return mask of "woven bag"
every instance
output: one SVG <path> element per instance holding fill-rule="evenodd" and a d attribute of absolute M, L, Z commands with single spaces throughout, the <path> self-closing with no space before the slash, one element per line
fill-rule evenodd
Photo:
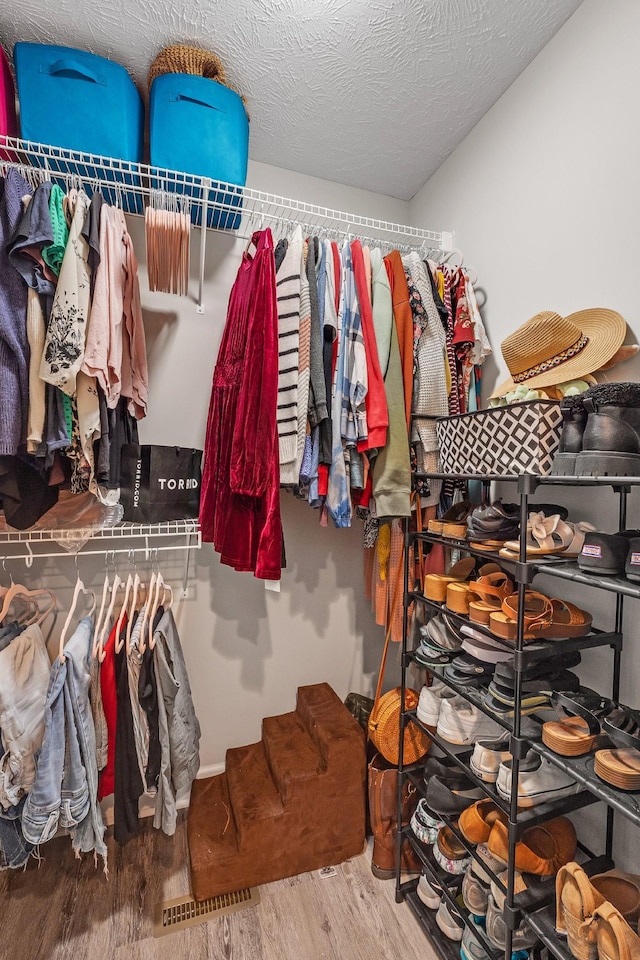
<path fill-rule="evenodd" d="M 368 721 L 368 730 L 369 738 L 380 754 L 389 762 L 397 766 L 399 762 L 400 730 L 400 717 L 402 709 L 402 692 L 400 686 L 381 695 L 382 685 L 392 626 L 394 618 L 392 609 L 387 630 L 374 702 Z M 410 765 L 415 763 L 426 755 L 431 745 L 431 739 L 415 724 L 408 722 L 405 727 L 403 741 L 403 765 Z M 418 692 L 405 686 L 405 711 L 416 709 L 419 698 Z M 392 608 L 396 606 L 402 579 L 398 577 Z M 420 510 L 419 504 L 417 508 L 419 514 Z"/>

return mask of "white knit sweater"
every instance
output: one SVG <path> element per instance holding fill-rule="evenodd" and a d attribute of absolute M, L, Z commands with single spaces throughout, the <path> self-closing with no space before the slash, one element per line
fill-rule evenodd
<path fill-rule="evenodd" d="M 295 464 L 297 449 L 298 417 L 298 381 L 301 267 L 302 259 L 302 228 L 298 226 L 289 242 L 287 251 L 276 276 L 276 286 L 278 321 L 278 387 L 277 418 L 279 442 L 279 458 L 281 467 L 286 464 Z"/>

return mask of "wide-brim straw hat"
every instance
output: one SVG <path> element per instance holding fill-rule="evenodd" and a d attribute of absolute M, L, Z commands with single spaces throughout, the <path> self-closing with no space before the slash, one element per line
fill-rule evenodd
<path fill-rule="evenodd" d="M 589 308 L 564 317 L 553 311 L 544 311 L 529 319 L 513 333 L 504 339 L 501 346 L 503 357 L 512 376 L 493 391 L 491 398 L 502 396 L 522 385 L 532 389 L 542 388 L 583 377 L 596 371 L 610 360 L 622 345 L 626 335 L 627 325 L 623 317 L 615 311 L 605 308 Z"/>

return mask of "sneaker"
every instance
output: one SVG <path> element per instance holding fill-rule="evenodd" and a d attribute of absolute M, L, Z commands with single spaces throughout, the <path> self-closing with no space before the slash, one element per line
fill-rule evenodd
<path fill-rule="evenodd" d="M 431 686 L 423 686 L 420 695 L 416 711 L 417 718 L 424 724 L 430 727 L 437 727 L 438 722 L 443 702 L 456 698 L 461 699 L 449 687 L 439 680 L 435 680 Z"/>
<path fill-rule="evenodd" d="M 433 845 L 436 841 L 440 829 L 444 826 L 444 822 L 437 819 L 428 807 L 424 798 L 420 798 L 410 821 L 410 826 L 417 839 L 423 843 Z"/>
<path fill-rule="evenodd" d="M 439 928 L 446 937 L 451 940 L 461 942 L 464 928 L 464 922 L 459 912 L 454 908 L 450 907 L 447 901 L 442 900 L 436 914 L 436 922 Z"/>
<path fill-rule="evenodd" d="M 480 843 L 476 848 L 476 858 L 472 860 L 471 867 L 471 873 L 489 887 L 492 878 L 488 872 L 484 870 L 482 864 L 485 864 L 490 871 L 497 875 L 501 874 L 507 867 L 507 862 L 496 855 L 490 850 L 487 843 Z"/>
<path fill-rule="evenodd" d="M 479 917 L 486 916 L 488 902 L 488 898 L 490 889 L 488 885 L 478 878 L 473 872 L 471 864 L 465 871 L 462 886 L 462 895 L 464 904 L 469 912 L 473 915 Z"/>
<path fill-rule="evenodd" d="M 437 726 L 437 734 L 450 743 L 465 745 L 471 745 L 480 738 L 496 738 L 501 735 L 502 729 L 498 724 L 483 713 L 475 706 L 459 697 L 456 697 L 442 701 Z"/>
<path fill-rule="evenodd" d="M 469 919 L 471 923 L 477 930 L 477 935 L 467 926 L 464 931 L 461 944 L 460 953 L 461 960 L 490 960 L 490 955 L 485 949 L 479 937 L 484 935 L 484 925 L 472 916 Z"/>
<path fill-rule="evenodd" d="M 532 807 L 542 803 L 563 798 L 580 792 L 583 788 L 567 774 L 542 757 L 529 753 L 521 763 L 518 786 L 518 807 Z M 504 799 L 510 800 L 512 788 L 512 761 L 508 760 L 500 765 L 496 782 L 497 793 Z"/>
<path fill-rule="evenodd" d="M 442 886 L 423 874 L 419 877 L 416 893 L 420 900 L 431 910 L 437 910 L 441 904 L 442 898 Z"/>
<path fill-rule="evenodd" d="M 506 732 L 496 739 L 485 739 L 477 740 L 470 760 L 470 768 L 477 777 L 485 782 L 495 783 L 501 763 L 511 759 L 509 748 L 510 734 Z"/>
<path fill-rule="evenodd" d="M 489 893 L 486 921 L 486 934 L 491 944 L 501 950 L 505 950 L 506 942 L 506 925 L 503 913 L 499 910 L 491 893 Z M 521 926 L 512 932 L 512 950 L 526 950 L 534 946 L 537 941 L 537 937 L 528 924 L 524 921 Z"/>

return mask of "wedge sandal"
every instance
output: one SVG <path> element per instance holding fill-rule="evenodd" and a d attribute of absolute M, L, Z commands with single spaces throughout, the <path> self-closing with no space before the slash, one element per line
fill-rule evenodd
<path fill-rule="evenodd" d="M 447 574 L 426 574 L 424 585 L 424 592 L 427 599 L 441 603 L 445 601 L 447 588 L 449 583 L 465 581 L 471 576 L 475 569 L 476 562 L 474 557 L 465 557 L 457 562 Z"/>
<path fill-rule="evenodd" d="M 453 537 L 465 538 L 467 529 L 466 519 L 473 508 L 469 500 L 464 500 L 454 504 L 445 512 L 441 518 L 429 520 L 427 528 L 429 533 Z M 451 530 L 456 532 L 446 532 Z"/>
<path fill-rule="evenodd" d="M 560 756 L 574 757 L 581 756 L 610 745 L 610 739 L 602 725 L 603 720 L 618 708 L 610 699 L 600 698 L 597 702 L 585 697 L 582 702 L 554 690 L 550 699 L 551 705 L 564 711 L 568 716 L 560 720 L 545 722 L 542 727 L 542 742 Z"/>
<path fill-rule="evenodd" d="M 524 629 L 524 641 L 578 638 L 588 635 L 592 626 L 592 618 L 591 614 L 565 601 L 555 598 L 551 599 L 535 591 L 527 591 L 525 595 Z M 518 598 L 516 593 L 504 599 L 501 612 L 490 615 L 490 629 L 495 635 L 514 643 L 517 636 L 517 618 Z"/>
<path fill-rule="evenodd" d="M 469 603 L 469 615 L 471 620 L 477 623 L 488 625 L 491 613 L 499 611 L 503 600 L 514 593 L 514 584 L 510 577 L 501 570 L 478 577 L 475 581 L 471 581 L 469 585 L 470 598 Z"/>
<path fill-rule="evenodd" d="M 604 749 L 596 752 L 594 763 L 594 771 L 601 780 L 621 790 L 628 791 L 640 791 L 640 751 L 632 749 Z"/>

